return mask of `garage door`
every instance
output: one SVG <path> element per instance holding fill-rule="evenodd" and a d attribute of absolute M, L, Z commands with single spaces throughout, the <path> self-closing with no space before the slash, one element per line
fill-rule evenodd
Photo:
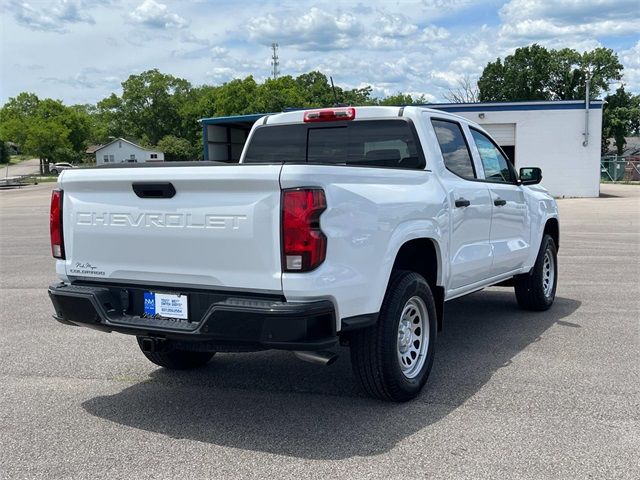
<path fill-rule="evenodd" d="M 511 146 L 515 145 L 515 123 L 510 123 L 508 124 L 482 124 L 482 126 L 492 137 L 500 146 Z"/>

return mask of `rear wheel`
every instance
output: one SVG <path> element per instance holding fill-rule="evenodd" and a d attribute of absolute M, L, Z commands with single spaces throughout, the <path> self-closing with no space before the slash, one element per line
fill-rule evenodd
<path fill-rule="evenodd" d="M 142 352 L 148 360 L 157 365 L 172 370 L 186 370 L 201 367 L 208 363 L 216 352 L 207 352 L 191 351 L 168 348 L 166 351 L 150 352 L 142 350 L 142 341 L 139 336 L 137 339 Z"/>
<path fill-rule="evenodd" d="M 433 363 L 436 332 L 436 310 L 435 303 L 430 287 L 424 278 L 415 272 L 403 271 L 395 271 L 391 278 L 376 325 L 353 332 L 350 338 L 351 359 L 354 372 L 362 388 L 370 395 L 381 399 L 401 402 L 409 400 L 417 396 L 426 382 Z"/>
<path fill-rule="evenodd" d="M 557 252 L 555 242 L 551 236 L 545 234 L 543 237 L 537 259 L 532 269 L 528 274 L 520 275 L 515 278 L 515 292 L 518 303 L 520 307 L 527 310 L 540 311 L 549 309 L 554 302 L 557 284 L 558 274 Z"/>

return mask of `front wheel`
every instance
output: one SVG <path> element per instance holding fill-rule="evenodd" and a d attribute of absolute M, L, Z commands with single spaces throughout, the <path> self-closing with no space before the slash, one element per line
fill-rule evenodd
<path fill-rule="evenodd" d="M 557 251 L 555 243 L 551 236 L 545 234 L 543 237 L 537 259 L 532 269 L 529 273 L 515 277 L 515 292 L 518 303 L 520 307 L 527 310 L 542 311 L 549 309 L 554 302 L 558 277 L 558 272 Z"/>
<path fill-rule="evenodd" d="M 138 343 L 142 352 L 148 360 L 157 365 L 172 370 L 181 370 L 194 369 L 203 366 L 209 362 L 216 352 L 207 352 L 180 350 L 171 348 L 166 351 L 148 352 L 143 350 L 141 337 L 137 337 Z"/>
<path fill-rule="evenodd" d="M 361 386 L 369 395 L 382 399 L 400 402 L 410 400 L 417 396 L 426 382 L 433 363 L 437 321 L 435 302 L 430 287 L 423 277 L 415 272 L 403 271 L 396 271 L 392 275 L 376 325 L 353 332 L 350 338 L 351 361 L 354 372 Z"/>

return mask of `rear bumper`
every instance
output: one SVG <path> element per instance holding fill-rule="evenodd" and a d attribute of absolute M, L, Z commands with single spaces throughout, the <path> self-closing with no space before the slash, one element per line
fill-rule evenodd
<path fill-rule="evenodd" d="M 143 315 L 140 302 L 144 291 L 177 291 L 163 287 L 133 287 L 118 285 L 72 285 L 62 283 L 50 286 L 48 291 L 55 310 L 54 318 L 64 324 L 83 326 L 103 331 L 162 338 L 178 343 L 188 343 L 190 348 L 213 350 L 248 350 L 272 348 L 290 350 L 320 350 L 332 347 L 337 343 L 335 311 L 332 303 L 327 300 L 299 303 L 286 302 L 282 297 L 272 296 L 189 290 L 177 290 L 189 296 L 189 307 L 193 318 L 189 320 L 150 318 Z"/>

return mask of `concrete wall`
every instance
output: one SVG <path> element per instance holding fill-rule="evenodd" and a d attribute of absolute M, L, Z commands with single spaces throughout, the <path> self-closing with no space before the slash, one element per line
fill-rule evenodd
<path fill-rule="evenodd" d="M 585 121 L 585 109 L 545 110 L 513 110 L 478 112 L 457 112 L 453 109 L 449 111 L 481 124 L 515 124 L 515 160 L 516 168 L 527 166 L 541 167 L 543 174 L 542 185 L 549 190 L 551 194 L 557 197 L 595 197 L 599 196 L 600 176 L 600 149 L 602 121 L 602 108 L 591 108 L 589 115 L 589 146 L 583 146 Z M 482 113 L 485 118 L 479 118 Z"/>
<path fill-rule="evenodd" d="M 96 154 L 96 164 L 104 164 L 104 155 L 113 155 L 113 163 L 129 162 L 131 155 L 135 155 L 136 163 L 142 163 L 150 161 L 164 161 L 164 153 L 159 151 L 150 151 L 134 145 L 125 141 L 118 140 L 95 152 Z M 151 158 L 151 154 L 156 154 L 158 158 Z"/>

